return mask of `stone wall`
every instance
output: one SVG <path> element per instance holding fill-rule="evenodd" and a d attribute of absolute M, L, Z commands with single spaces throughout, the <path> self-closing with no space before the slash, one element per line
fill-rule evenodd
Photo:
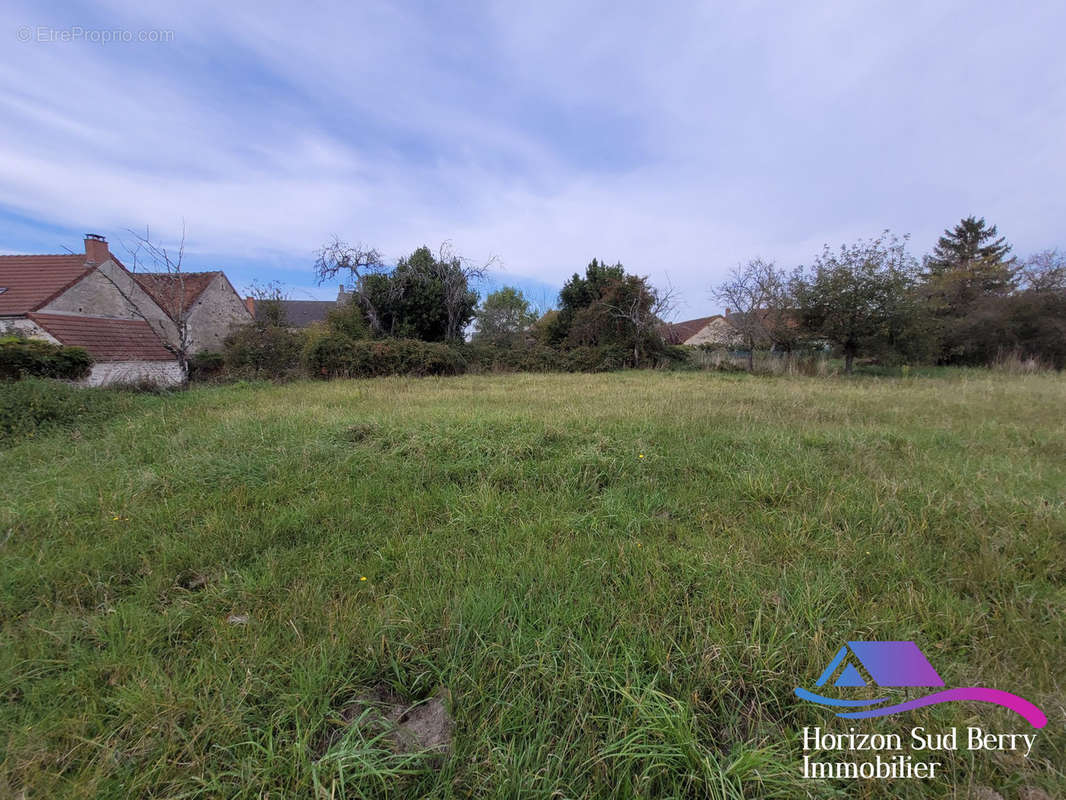
<path fill-rule="evenodd" d="M 736 329 L 724 319 L 719 318 L 712 321 L 706 326 L 683 343 L 687 345 L 695 345 L 706 344 L 724 346 L 736 345 L 739 339 Z"/>
<path fill-rule="evenodd" d="M 108 261 L 39 310 L 43 313 L 57 311 L 94 316 L 114 317 L 124 319 L 145 319 L 160 336 L 172 344 L 176 342 L 177 334 L 175 325 L 144 290 L 136 282 L 129 273 L 123 270 L 113 261 Z"/>
<path fill-rule="evenodd" d="M 91 374 L 80 382 L 88 386 L 101 386 L 117 383 L 140 383 L 145 382 L 163 386 L 179 386 L 183 380 L 183 374 L 177 361 L 114 361 L 112 362 L 99 362 L 93 365 Z"/>
<path fill-rule="evenodd" d="M 28 338 L 44 340 L 54 344 L 62 344 L 50 334 L 31 320 L 25 317 L 18 317 L 16 318 L 0 318 L 0 335 L 15 333 L 20 333 Z"/>
<path fill-rule="evenodd" d="M 226 337 L 234 327 L 251 322 L 252 317 L 246 306 L 223 275 L 218 274 L 214 278 L 197 299 L 187 318 L 189 335 L 189 355 L 195 354 L 203 350 L 220 351 Z"/>

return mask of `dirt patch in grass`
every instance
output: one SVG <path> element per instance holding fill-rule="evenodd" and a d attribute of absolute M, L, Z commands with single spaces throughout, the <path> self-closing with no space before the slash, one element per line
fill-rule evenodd
<path fill-rule="evenodd" d="M 322 754 L 327 751 L 354 725 L 366 739 L 381 738 L 391 751 L 398 755 L 420 753 L 436 756 L 435 762 L 439 766 L 443 757 L 451 752 L 455 724 L 447 707 L 451 694 L 443 688 L 426 700 L 414 702 L 384 685 L 380 684 L 361 694 L 341 709 L 338 715 L 339 723 L 327 736 L 321 749 Z"/>

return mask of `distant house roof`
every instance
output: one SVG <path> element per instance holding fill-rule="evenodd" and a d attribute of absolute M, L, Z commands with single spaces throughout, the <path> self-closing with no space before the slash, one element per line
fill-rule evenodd
<path fill-rule="evenodd" d="M 64 255 L 0 255 L 0 288 L 6 289 L 0 295 L 0 315 L 22 315 L 42 306 L 87 274 L 93 266 L 87 264 L 85 253 Z"/>
<path fill-rule="evenodd" d="M 83 347 L 97 361 L 170 361 L 175 359 L 174 355 L 164 347 L 161 339 L 145 321 L 66 314 L 28 312 L 28 317 L 64 345 Z"/>
<path fill-rule="evenodd" d="M 222 274 L 219 270 L 208 272 L 154 273 L 136 272 L 130 273 L 137 282 L 168 315 L 175 317 L 181 312 L 187 312 L 215 277 Z"/>
<path fill-rule="evenodd" d="M 711 316 L 680 322 L 665 326 L 664 331 L 664 337 L 669 344 L 680 344 L 691 338 L 702 330 L 713 321 L 717 319 L 726 319 L 721 315 L 711 315 Z"/>
<path fill-rule="evenodd" d="M 280 303 L 285 317 L 286 325 L 295 328 L 304 328 L 315 322 L 324 320 L 328 312 L 338 307 L 337 301 L 299 300 L 281 300 Z M 264 301 L 254 302 L 256 321 L 264 320 Z"/>

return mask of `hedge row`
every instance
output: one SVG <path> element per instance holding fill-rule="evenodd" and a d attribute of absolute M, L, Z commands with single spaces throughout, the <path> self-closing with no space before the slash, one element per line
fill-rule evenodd
<path fill-rule="evenodd" d="M 0 380 L 17 380 L 27 377 L 36 377 L 75 380 L 86 377 L 90 373 L 93 362 L 88 353 L 82 348 L 57 345 L 45 341 L 8 336 L 0 339 Z"/>
<path fill-rule="evenodd" d="M 469 370 L 485 372 L 599 372 L 617 370 L 631 365 L 632 353 L 626 348 L 606 346 L 596 347 L 581 347 L 563 351 L 540 345 L 518 348 L 498 347 L 472 344 L 463 346 L 462 350 L 466 356 Z"/>
<path fill-rule="evenodd" d="M 371 377 L 391 375 L 429 376 L 434 375 L 455 375 L 466 371 L 466 361 L 458 351 L 443 344 L 408 339 L 354 340 L 342 335 L 333 334 L 312 340 L 304 351 L 304 365 L 310 376 L 324 378 L 347 377 Z"/>
<path fill-rule="evenodd" d="M 341 335 L 328 335 L 311 340 L 304 352 L 304 367 L 311 376 L 322 378 L 398 375 L 428 376 L 437 375 L 455 375 L 467 372 L 597 372 L 621 369 L 629 365 L 631 354 L 627 349 L 615 347 L 585 347 L 562 351 L 538 345 L 522 348 L 512 348 L 465 344 L 456 346 L 408 339 L 357 340 Z"/>
<path fill-rule="evenodd" d="M 582 347 L 561 351 L 539 344 L 512 347 L 482 343 L 448 344 L 409 339 L 368 339 L 351 333 L 347 327 L 338 328 L 322 325 L 299 331 L 251 323 L 227 337 L 223 354 L 199 354 L 190 361 L 190 376 L 198 381 L 241 377 L 283 379 L 304 375 L 325 379 L 341 377 L 352 378 L 394 375 L 435 376 L 455 375 L 470 372 L 600 372 L 632 367 L 633 353 L 629 348 L 616 346 Z M 689 361 L 684 349 L 666 347 L 643 359 L 641 366 L 685 366 Z"/>

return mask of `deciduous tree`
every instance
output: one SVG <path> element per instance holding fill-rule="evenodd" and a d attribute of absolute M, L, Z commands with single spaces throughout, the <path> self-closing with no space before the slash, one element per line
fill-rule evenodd
<path fill-rule="evenodd" d="M 796 297 L 805 326 L 814 334 L 838 346 L 845 356 L 845 373 L 852 373 L 855 356 L 891 345 L 894 334 L 901 326 L 917 271 L 917 262 L 906 250 L 907 237 L 900 238 L 886 231 L 878 238 L 841 246 L 836 252 L 826 246 L 809 270 L 796 282 Z"/>
<path fill-rule="evenodd" d="M 511 347 L 521 344 L 524 337 L 538 317 L 521 290 L 508 286 L 487 295 L 476 313 L 476 330 L 472 338 L 476 341 Z"/>

